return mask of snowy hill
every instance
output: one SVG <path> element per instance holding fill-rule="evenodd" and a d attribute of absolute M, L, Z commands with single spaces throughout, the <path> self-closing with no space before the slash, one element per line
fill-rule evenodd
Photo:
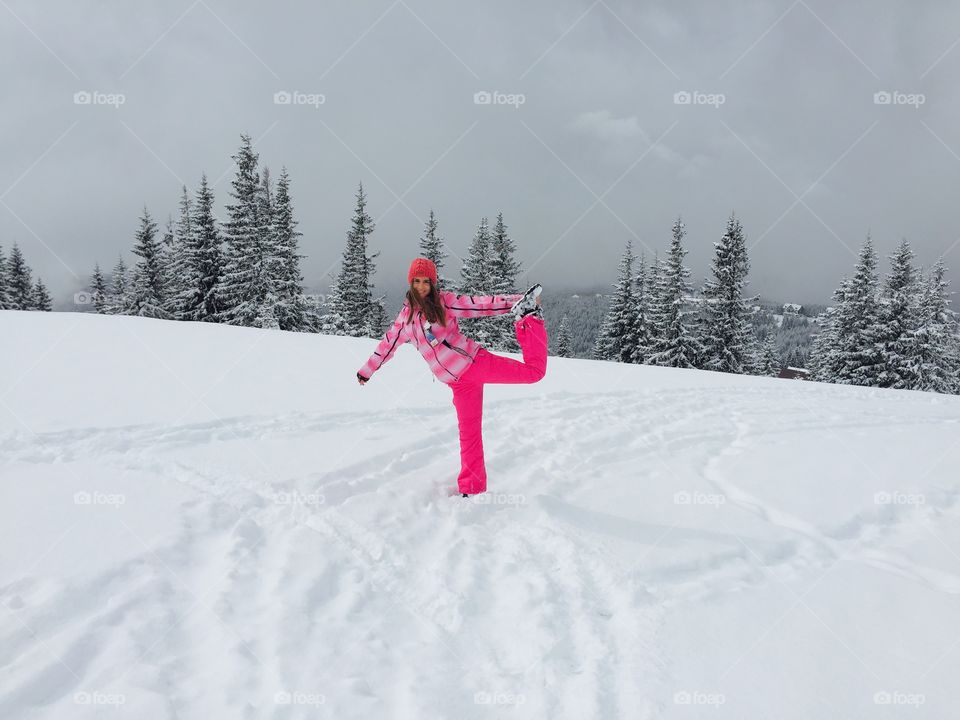
<path fill-rule="evenodd" d="M 0 515 L 4 539 L 0 560 L 0 717 L 5 718 L 794 718 L 951 718 L 960 700 L 955 674 L 960 664 L 960 397 L 551 358 L 545 380 L 528 386 L 486 386 L 484 434 L 490 493 L 472 501 L 448 494 L 460 465 L 450 388 L 438 383 L 413 348 L 404 348 L 362 388 L 353 376 L 377 341 L 85 314 L 0 312 Z"/>

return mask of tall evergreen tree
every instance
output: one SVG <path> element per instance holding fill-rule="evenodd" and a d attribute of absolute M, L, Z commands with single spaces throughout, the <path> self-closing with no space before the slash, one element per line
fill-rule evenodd
<path fill-rule="evenodd" d="M 649 290 L 650 284 L 644 256 L 642 252 L 638 262 L 638 270 L 634 278 L 634 327 L 629 344 L 633 349 L 633 353 L 629 361 L 634 363 L 641 364 L 645 363 L 651 351 L 653 340 L 653 328 L 651 308 L 651 295 Z"/>
<path fill-rule="evenodd" d="M 811 379 L 823 382 L 832 382 L 840 365 L 840 314 L 839 309 L 844 301 L 851 281 L 844 275 L 839 286 L 832 295 L 835 304 L 826 308 L 816 319 L 817 333 L 814 337 L 808 363 Z"/>
<path fill-rule="evenodd" d="M 490 247 L 491 251 L 490 270 L 491 282 L 485 294 L 498 295 L 515 294 L 526 290 L 517 287 L 521 266 L 514 256 L 516 245 L 509 236 L 503 218 L 503 213 L 499 211 L 492 235 Z M 506 352 L 520 352 L 520 347 L 517 341 L 513 322 L 505 322 L 506 319 L 512 320 L 512 316 L 492 316 L 482 319 L 490 325 L 492 333 L 496 332 L 499 339 L 497 347 Z"/>
<path fill-rule="evenodd" d="M 447 281 L 443 273 L 444 259 L 449 255 L 443 251 L 444 245 L 442 237 L 437 234 L 438 224 L 432 208 L 429 214 L 424 233 L 419 242 L 420 256 L 430 259 L 437 267 L 438 286 L 446 289 Z"/>
<path fill-rule="evenodd" d="M 512 294 L 523 291 L 517 287 L 518 280 L 521 270 L 521 264 L 515 259 L 516 245 L 507 232 L 507 228 L 503 219 L 503 213 L 499 211 L 491 238 L 491 246 L 490 271 L 492 284 L 489 290 L 490 294 Z"/>
<path fill-rule="evenodd" d="M 52 311 L 52 300 L 42 280 L 38 277 L 35 284 L 32 289 L 31 301 L 32 309 L 40 311 Z"/>
<path fill-rule="evenodd" d="M 460 293 L 474 295 L 493 295 L 497 293 L 493 288 L 498 284 L 493 274 L 494 262 L 494 248 L 487 217 L 482 217 L 461 269 Z M 495 317 L 463 318 L 459 324 L 465 333 L 486 347 L 500 350 L 503 337 L 500 324 L 492 321 L 503 319 Z"/>
<path fill-rule="evenodd" d="M 285 268 L 279 253 L 275 223 L 275 202 L 273 186 L 268 167 L 264 167 L 258 193 L 258 217 L 259 229 L 258 234 L 263 280 L 263 295 L 259 302 L 260 310 L 254 323 L 255 327 L 280 329 L 281 301 L 279 288 Z"/>
<path fill-rule="evenodd" d="M 32 273 L 17 243 L 14 243 L 7 264 L 8 304 L 10 309 L 23 310 L 32 310 L 33 290 L 31 277 Z"/>
<path fill-rule="evenodd" d="M 91 292 L 95 313 L 104 314 L 107 308 L 107 291 L 104 278 L 98 263 L 96 263 L 91 282 Z"/>
<path fill-rule="evenodd" d="M 567 323 L 567 317 L 565 313 L 561 320 L 557 333 L 556 356 L 561 357 L 572 357 L 571 340 Z"/>
<path fill-rule="evenodd" d="M 687 251 L 681 246 L 685 231 L 683 221 L 679 217 L 672 227 L 672 239 L 668 258 L 664 261 L 663 272 L 657 294 L 658 299 L 656 344 L 648 360 L 650 364 L 684 368 L 696 368 L 704 352 L 701 341 L 694 335 L 692 313 L 687 307 L 692 288 L 689 282 L 690 270 L 682 264 Z"/>
<path fill-rule="evenodd" d="M 831 382 L 875 387 L 884 368 L 883 357 L 877 343 L 881 338 L 879 293 L 878 289 L 877 258 L 871 239 L 868 233 L 852 278 L 840 296 L 840 303 L 835 314 L 837 351 L 834 357 L 836 364 L 831 373 Z"/>
<path fill-rule="evenodd" d="M 184 268 L 184 285 L 181 296 L 181 320 L 214 322 L 219 321 L 223 307 L 220 297 L 222 276 L 224 271 L 224 261 L 221 235 L 217 225 L 213 209 L 214 196 L 204 172 L 192 206 L 188 232 L 184 234 L 183 264 Z"/>
<path fill-rule="evenodd" d="M 949 283 L 944 278 L 946 270 L 941 257 L 922 284 L 918 307 L 919 321 L 911 339 L 916 349 L 910 374 L 914 379 L 913 389 L 945 393 L 960 394 L 960 337 L 957 333 L 957 314 L 949 308 Z"/>
<path fill-rule="evenodd" d="M 913 253 L 907 241 L 903 239 L 894 255 L 890 256 L 891 272 L 886 278 L 884 299 L 880 308 L 878 343 L 882 359 L 883 367 L 877 379 L 877 386 L 901 389 L 915 388 L 918 380 L 914 373 L 918 351 L 916 345 L 916 331 L 919 326 L 919 310 L 917 306 L 915 271 L 912 265 Z"/>
<path fill-rule="evenodd" d="M 127 267 L 123 260 L 122 256 L 118 256 L 118 260 L 113 269 L 111 281 L 111 291 L 108 297 L 106 312 L 109 314 L 130 314 L 133 307 L 130 288 L 128 287 L 127 276 Z"/>
<path fill-rule="evenodd" d="M 171 319 L 169 313 L 165 310 L 163 270 L 161 264 L 161 252 L 156 237 L 156 226 L 145 206 L 136 237 L 133 253 L 140 258 L 134 268 L 132 283 L 132 314 L 161 319 Z"/>
<path fill-rule="evenodd" d="M 663 325 L 664 303 L 661 295 L 664 286 L 663 279 L 665 271 L 663 263 L 659 257 L 659 252 L 655 250 L 653 260 L 648 269 L 646 269 L 645 290 L 644 294 L 646 310 L 645 334 L 647 339 L 642 360 L 643 364 L 650 364 L 650 358 L 655 351 L 659 341 L 659 335 Z"/>
<path fill-rule="evenodd" d="M 279 261 L 277 278 L 275 283 L 279 300 L 277 310 L 278 321 L 280 329 L 298 331 L 309 331 L 314 325 L 316 320 L 306 302 L 303 291 L 303 278 L 300 267 L 300 261 L 304 256 L 299 254 L 299 238 L 303 234 L 296 229 L 298 222 L 294 217 L 292 200 L 290 194 L 290 179 L 287 170 L 283 167 L 278 181 L 274 204 L 273 218 L 276 252 Z"/>
<path fill-rule="evenodd" d="M 611 316 L 610 309 L 613 304 L 612 296 L 608 306 L 608 310 L 603 316 L 592 349 L 591 358 L 595 360 L 611 361 L 615 361 L 616 357 L 616 353 L 613 344 L 613 336 L 611 326 Z"/>
<path fill-rule="evenodd" d="M 174 319 L 182 320 L 186 319 L 186 300 L 195 282 L 190 256 L 195 242 L 193 227 L 193 218 L 192 201 L 184 184 L 179 205 L 179 214 L 175 230 L 169 221 L 164 238 L 163 262 L 166 294 L 166 309 Z"/>
<path fill-rule="evenodd" d="M 773 332 L 768 332 L 764 341 L 760 347 L 759 356 L 754 364 L 756 368 L 756 374 L 767 376 L 777 376 L 781 368 L 781 361 Z"/>
<path fill-rule="evenodd" d="M 482 217 L 461 269 L 461 279 L 459 291 L 464 294 L 482 294 L 488 292 L 491 284 L 492 252 L 490 231 L 487 218 Z"/>
<path fill-rule="evenodd" d="M 249 135 L 241 135 L 241 147 L 233 158 L 237 167 L 230 194 L 234 202 L 227 205 L 228 219 L 224 224 L 226 245 L 224 266 L 219 296 L 221 301 L 220 319 L 231 325 L 253 326 L 262 322 L 262 306 L 270 289 L 266 265 L 263 233 L 261 183 L 258 167 L 259 155 L 254 152 Z"/>
<path fill-rule="evenodd" d="M 600 328 L 606 337 L 598 341 L 597 349 L 604 355 L 604 359 L 620 362 L 633 362 L 636 355 L 638 338 L 637 329 L 637 305 L 635 295 L 635 278 L 633 272 L 635 259 L 632 249 L 632 241 L 628 240 L 619 264 L 618 281 L 612 286 L 614 290 L 608 308 L 606 317 Z"/>
<path fill-rule="evenodd" d="M 758 297 L 744 298 L 743 293 L 749 268 L 749 261 L 742 227 L 735 214 L 731 214 L 725 232 L 720 241 L 713 243 L 716 251 L 712 263 L 713 279 L 706 283 L 703 290 L 705 305 L 705 369 L 739 374 L 746 372 L 751 365 L 752 337 L 750 302 L 755 301 Z"/>
<path fill-rule="evenodd" d="M 331 289 L 331 296 L 321 323 L 321 331 L 327 334 L 345 335 L 356 337 L 379 337 L 383 325 L 374 327 L 383 315 L 382 303 L 378 311 L 374 303 L 372 277 L 378 252 L 368 256 L 369 238 L 375 228 L 374 220 L 366 211 L 366 197 L 361 183 L 357 195 L 357 202 L 353 220 L 348 231 L 340 270 Z"/>

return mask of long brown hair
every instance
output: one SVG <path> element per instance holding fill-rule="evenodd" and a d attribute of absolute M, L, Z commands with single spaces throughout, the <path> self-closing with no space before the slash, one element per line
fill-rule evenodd
<path fill-rule="evenodd" d="M 443 327 L 446 323 L 445 308 L 436 285 L 432 281 L 430 291 L 423 299 L 414 288 L 412 280 L 406 294 L 406 300 L 411 309 L 408 315 L 407 323 L 412 322 L 415 311 L 419 309 L 430 323 L 437 323 Z"/>

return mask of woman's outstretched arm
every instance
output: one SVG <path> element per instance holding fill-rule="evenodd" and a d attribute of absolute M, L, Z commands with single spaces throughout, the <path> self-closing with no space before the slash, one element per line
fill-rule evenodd
<path fill-rule="evenodd" d="M 451 291 L 445 291 L 442 295 L 445 307 L 454 317 L 467 318 L 499 315 L 509 313 L 513 304 L 523 297 L 523 294 L 490 295 L 458 295 Z"/>
<path fill-rule="evenodd" d="M 403 308 L 370 357 L 357 373 L 358 378 L 370 379 L 373 373 L 389 360 L 395 353 L 398 347 L 410 340 L 405 322 L 406 312 Z"/>

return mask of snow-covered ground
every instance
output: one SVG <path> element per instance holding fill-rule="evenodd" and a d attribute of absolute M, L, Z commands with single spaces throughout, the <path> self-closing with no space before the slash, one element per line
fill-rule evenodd
<path fill-rule="evenodd" d="M 353 375 L 377 341 L 85 314 L 0 312 L 0 718 L 621 718 L 951 718 L 960 704 L 960 398 L 550 357 L 546 379 L 536 384 L 486 386 L 484 427 L 490 492 L 472 501 L 448 494 L 460 465 L 451 390 L 435 381 L 414 349 L 405 347 L 362 388 Z"/>

